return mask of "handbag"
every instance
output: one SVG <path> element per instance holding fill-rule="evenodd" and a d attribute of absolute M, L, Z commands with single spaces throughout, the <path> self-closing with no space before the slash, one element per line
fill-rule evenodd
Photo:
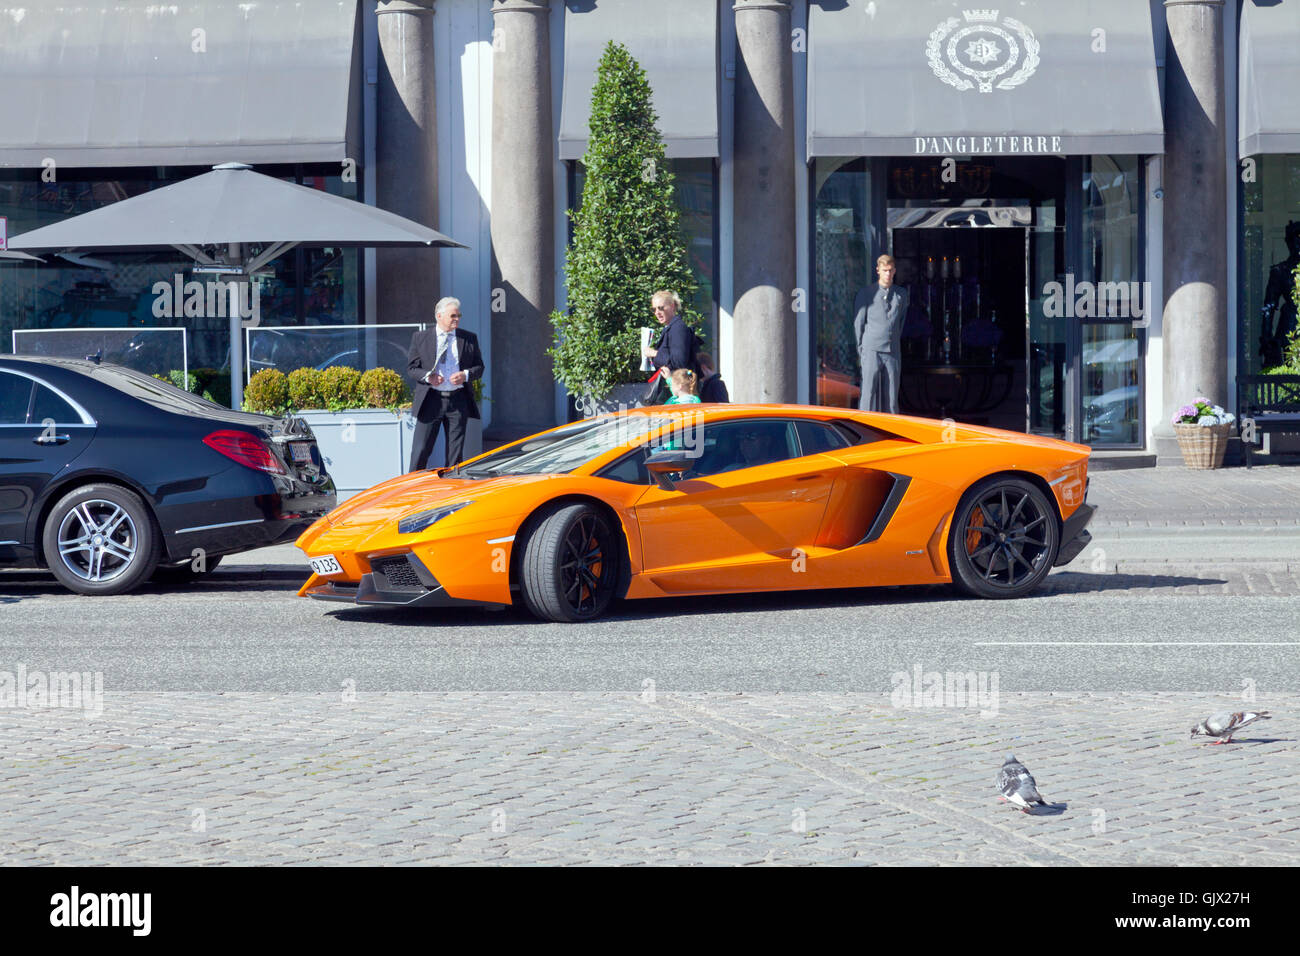
<path fill-rule="evenodd" d="M 659 395 L 663 382 L 663 378 L 657 369 L 648 381 L 647 387 L 641 397 L 641 404 L 649 406 L 663 404 L 659 399 Z"/>

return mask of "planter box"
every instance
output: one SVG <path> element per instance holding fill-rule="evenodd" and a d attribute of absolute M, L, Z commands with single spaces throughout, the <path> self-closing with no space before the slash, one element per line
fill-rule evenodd
<path fill-rule="evenodd" d="M 339 501 L 382 482 L 406 473 L 410 460 L 415 421 L 407 410 L 396 414 L 383 409 L 357 409 L 338 412 L 308 410 L 295 413 L 311 426 L 327 469 L 335 482 Z M 480 420 L 471 420 L 467 429 L 464 454 L 466 458 L 479 454 L 482 448 L 482 429 Z M 445 460 L 445 440 L 441 433 L 429 460 L 430 466 L 441 467 Z"/>
<path fill-rule="evenodd" d="M 647 388 L 647 383 L 635 383 L 615 386 L 605 398 L 597 400 L 587 396 L 574 396 L 575 406 L 580 417 L 586 418 L 630 408 L 644 407 L 641 399 Z"/>

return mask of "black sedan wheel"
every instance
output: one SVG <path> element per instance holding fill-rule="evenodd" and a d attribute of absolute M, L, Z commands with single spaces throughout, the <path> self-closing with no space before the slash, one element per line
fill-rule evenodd
<path fill-rule="evenodd" d="M 542 520 L 526 540 L 521 570 L 522 593 L 529 610 L 538 617 L 555 622 L 577 622 L 591 620 L 603 614 L 612 602 L 617 584 L 621 545 L 619 537 L 603 514 L 589 505 L 575 504 L 560 508 Z"/>
<path fill-rule="evenodd" d="M 43 529 L 42 541 L 46 563 L 64 587 L 82 594 L 109 595 L 123 593 L 134 589 L 154 571 L 158 561 L 159 542 L 151 514 L 137 495 L 119 485 L 91 484 L 77 489 L 60 499 L 48 516 Z"/>
<path fill-rule="evenodd" d="M 1024 596 L 1040 584 L 1054 565 L 1059 546 L 1059 528 L 1055 510 L 1045 494 L 1038 487 L 1022 479 L 994 477 L 980 482 L 964 496 L 955 513 L 949 539 L 949 556 L 954 583 L 969 594 L 985 598 L 1011 598 Z"/>

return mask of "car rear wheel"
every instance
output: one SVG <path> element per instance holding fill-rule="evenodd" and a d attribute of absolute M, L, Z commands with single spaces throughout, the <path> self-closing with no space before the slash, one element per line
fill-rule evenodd
<path fill-rule="evenodd" d="M 74 592 L 91 595 L 114 595 L 132 590 L 151 575 L 158 563 L 159 541 L 151 514 L 140 497 L 128 489 L 108 484 L 91 484 L 76 489 L 59 500 L 47 517 L 42 533 L 42 544 L 47 565 L 60 583 Z"/>
<path fill-rule="evenodd" d="M 606 612 L 615 595 L 620 565 L 620 539 L 605 515 L 590 505 L 574 504 L 559 508 L 541 521 L 527 538 L 521 568 L 521 588 L 525 603 L 533 614 L 543 619 L 558 622 L 577 622 L 591 620 Z"/>
<path fill-rule="evenodd" d="M 1044 492 L 1032 483 L 1022 479 L 996 476 L 982 480 L 964 495 L 955 513 L 949 539 L 949 557 L 954 584 L 966 593 L 983 598 L 1014 598 L 1026 595 L 1039 585 L 1053 567 L 1059 547 L 1059 525 L 1055 510 Z"/>

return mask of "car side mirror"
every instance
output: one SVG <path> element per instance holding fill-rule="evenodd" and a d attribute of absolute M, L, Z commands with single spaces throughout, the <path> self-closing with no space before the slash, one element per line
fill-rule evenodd
<path fill-rule="evenodd" d="M 673 491 L 677 487 L 668 475 L 684 472 L 691 468 L 695 459 L 691 458 L 684 450 L 663 450 L 650 455 L 644 462 L 645 468 L 654 478 L 658 486 L 665 491 Z"/>

